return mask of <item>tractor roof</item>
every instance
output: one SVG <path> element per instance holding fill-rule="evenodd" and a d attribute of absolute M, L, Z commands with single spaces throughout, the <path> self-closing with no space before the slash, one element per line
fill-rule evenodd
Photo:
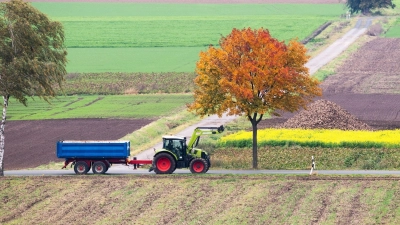
<path fill-rule="evenodd" d="M 186 137 L 178 136 L 167 135 L 162 137 L 164 139 L 175 139 L 184 140 L 185 138 Z"/>

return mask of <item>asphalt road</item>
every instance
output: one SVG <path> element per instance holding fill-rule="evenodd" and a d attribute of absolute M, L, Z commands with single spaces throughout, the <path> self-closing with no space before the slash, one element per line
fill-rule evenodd
<path fill-rule="evenodd" d="M 207 173 L 208 174 L 267 174 L 274 175 L 279 174 L 306 175 L 310 175 L 310 170 L 214 170 L 210 169 Z M 375 175 L 379 176 L 384 175 L 400 175 L 400 171 L 393 171 L 371 170 L 314 170 L 313 172 L 319 175 Z M 73 169 L 63 170 L 23 170 L 5 171 L 5 176 L 54 176 L 75 175 Z M 138 169 L 134 170 L 132 166 L 127 166 L 115 165 L 108 170 L 106 174 L 111 175 L 157 175 L 153 172 L 150 172 L 146 169 Z M 191 174 L 188 169 L 177 169 L 173 174 Z M 86 175 L 94 175 L 91 171 Z"/>

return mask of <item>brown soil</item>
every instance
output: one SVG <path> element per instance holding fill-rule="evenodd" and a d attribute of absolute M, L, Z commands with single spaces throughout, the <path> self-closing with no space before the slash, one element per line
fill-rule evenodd
<path fill-rule="evenodd" d="M 65 119 L 63 120 L 50 120 L 28 121 L 7 121 L 5 129 L 5 141 L 4 169 L 7 170 L 36 167 L 51 162 L 58 162 L 63 160 L 57 158 L 55 153 L 57 140 L 114 140 L 119 139 L 132 132 L 152 122 L 152 120 L 146 119 Z"/>
<path fill-rule="evenodd" d="M 184 176 L 89 176 L 61 176 L 0 177 L 0 209 L 0 224 L 147 224 L 293 224 L 399 224 L 400 219 L 397 213 L 400 200 L 397 196 L 400 192 L 399 177 L 360 177 L 338 176 L 296 176 L 244 175 L 237 176 L 221 175 L 211 175 L 190 177 Z"/>
<path fill-rule="evenodd" d="M 367 43 L 351 56 L 342 66 L 337 69 L 337 74 L 330 76 L 322 83 L 321 87 L 329 94 L 340 93 L 383 94 L 393 93 L 400 94 L 400 64 L 398 60 L 400 52 L 400 39 L 396 38 L 376 38 Z"/>

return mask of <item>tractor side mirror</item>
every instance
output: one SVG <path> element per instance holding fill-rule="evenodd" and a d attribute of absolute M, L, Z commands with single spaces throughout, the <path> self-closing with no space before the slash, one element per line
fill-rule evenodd
<path fill-rule="evenodd" d="M 224 127 L 222 124 L 218 129 L 218 133 L 222 133 L 224 131 Z"/>

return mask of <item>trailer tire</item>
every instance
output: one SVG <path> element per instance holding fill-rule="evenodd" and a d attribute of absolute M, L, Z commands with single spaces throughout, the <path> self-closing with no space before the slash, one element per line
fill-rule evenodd
<path fill-rule="evenodd" d="M 153 166 L 154 170 L 156 174 L 169 174 L 173 173 L 176 168 L 176 162 L 174 158 L 170 154 L 166 153 L 160 153 L 154 157 Z"/>
<path fill-rule="evenodd" d="M 76 174 L 81 175 L 87 174 L 87 172 L 88 172 L 90 168 L 86 162 L 82 161 L 77 161 L 79 162 L 76 162 L 74 166 L 74 170 Z"/>
<path fill-rule="evenodd" d="M 209 167 L 207 161 L 205 159 L 201 158 L 194 158 L 190 163 L 189 168 L 192 174 L 193 173 L 205 173 L 207 172 Z"/>
<path fill-rule="evenodd" d="M 92 166 L 92 170 L 94 174 L 103 174 L 107 171 L 107 167 L 105 163 L 101 161 L 98 161 L 94 162 Z"/>

